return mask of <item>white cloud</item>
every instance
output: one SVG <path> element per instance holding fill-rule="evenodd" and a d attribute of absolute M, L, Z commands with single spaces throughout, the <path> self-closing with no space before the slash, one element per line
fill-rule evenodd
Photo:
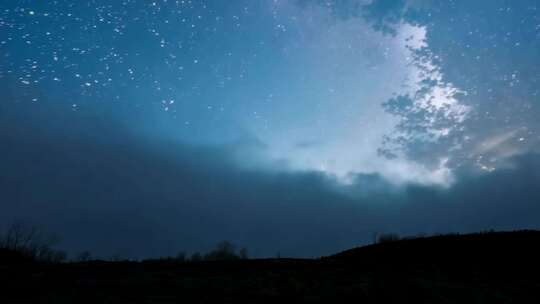
<path fill-rule="evenodd" d="M 319 170 L 338 177 L 345 181 L 354 173 L 379 173 L 395 183 L 412 182 L 427 184 L 449 184 L 452 179 L 451 172 L 446 166 L 446 158 L 441 158 L 437 168 L 427 167 L 402 157 L 391 160 L 379 157 L 377 150 L 383 143 L 383 137 L 394 131 L 399 120 L 383 110 L 382 104 L 396 94 L 418 95 L 423 80 L 431 79 L 437 83 L 426 93 L 415 100 L 414 107 L 432 112 L 443 112 L 446 117 L 454 119 L 459 123 L 465 119 L 469 110 L 454 97 L 461 91 L 449 83 L 444 83 L 442 73 L 429 57 L 418 57 L 417 51 L 428 47 L 426 39 L 426 28 L 405 23 L 396 26 L 396 35 L 389 35 L 376 30 L 362 18 L 336 19 L 326 7 L 316 6 L 300 8 L 290 3 L 280 2 L 275 15 L 279 23 L 299 34 L 288 49 L 288 55 L 297 59 L 297 68 L 306 70 L 311 85 L 331 88 L 333 94 L 313 101 L 322 110 L 311 114 L 292 123 L 286 123 L 276 137 L 262 135 L 262 140 L 269 143 L 271 157 L 286 160 L 295 170 Z M 431 121 L 432 133 L 442 138 L 450 133 L 450 129 L 436 129 L 436 121 Z M 317 138 L 318 144 L 300 148 L 296 143 Z M 309 88 L 317 92 L 322 92 L 317 88 Z"/>

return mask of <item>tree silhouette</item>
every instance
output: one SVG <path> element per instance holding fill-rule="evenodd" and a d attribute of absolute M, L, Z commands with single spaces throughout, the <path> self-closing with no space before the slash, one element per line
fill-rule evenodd
<path fill-rule="evenodd" d="M 53 249 L 52 246 L 55 240 L 53 237 L 45 235 L 42 230 L 35 226 L 29 226 L 19 223 L 13 223 L 6 231 L 0 235 L 0 248 L 13 251 L 19 252 L 28 258 L 38 261 L 56 263 L 66 260 L 67 256 L 65 252 Z"/>
<path fill-rule="evenodd" d="M 239 259 L 239 257 L 236 253 L 236 249 L 234 245 L 231 243 L 227 241 L 223 241 L 219 243 L 218 243 L 215 249 L 205 255 L 205 259 L 208 260 L 232 260 Z"/>
<path fill-rule="evenodd" d="M 76 261 L 82 262 L 86 262 L 91 260 L 92 259 L 92 255 L 91 255 L 90 251 L 84 251 L 80 253 L 79 253 L 76 259 Z"/>

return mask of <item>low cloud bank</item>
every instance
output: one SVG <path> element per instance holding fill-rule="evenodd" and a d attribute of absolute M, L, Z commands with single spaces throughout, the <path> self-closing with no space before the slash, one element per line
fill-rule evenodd
<path fill-rule="evenodd" d="M 461 232 L 496 229 L 540 228 L 540 192 L 540 155 L 531 154 L 513 158 L 513 167 L 484 174 L 473 172 L 456 172 L 456 183 L 448 189 L 415 185 L 395 187 L 377 175 L 357 175 L 352 185 L 344 186 L 317 172 L 291 172 L 248 169 L 238 166 L 234 150 L 229 147 L 203 147 L 177 143 L 161 139 L 151 140 L 139 138 L 106 120 L 96 123 L 74 114 L 72 118 L 40 121 L 45 125 L 57 124 L 58 128 L 42 128 L 35 120 L 25 120 L 20 116 L 3 115 L 0 136 L 3 148 L 0 157 L 0 222 L 7 224 L 16 220 L 40 225 L 62 237 L 61 246 L 74 254 L 87 249 L 100 256 L 150 257 L 175 254 L 180 251 L 207 251 L 220 240 L 228 240 L 248 248 L 253 256 L 315 256 L 330 254 L 351 247 L 371 242 L 374 233 L 392 232 L 404 235 L 440 232 Z"/>

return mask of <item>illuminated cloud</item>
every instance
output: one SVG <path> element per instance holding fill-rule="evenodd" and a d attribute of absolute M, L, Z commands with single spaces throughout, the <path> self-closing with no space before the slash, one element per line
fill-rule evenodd
<path fill-rule="evenodd" d="M 388 143 L 388 135 L 403 136 L 395 132 L 399 125 L 408 122 L 398 118 L 383 107 L 386 101 L 396 96 L 410 96 L 413 102 L 408 109 L 396 109 L 402 113 L 426 113 L 422 131 L 409 132 L 407 140 L 413 141 L 415 137 L 429 135 L 435 140 L 450 135 L 467 117 L 469 107 L 461 103 L 456 96 L 463 93 L 460 89 L 444 81 L 442 73 L 430 57 L 425 27 L 402 22 L 392 27 L 393 34 L 376 29 L 361 15 L 345 18 L 336 17 L 332 9 L 323 5 L 298 6 L 290 2 L 281 2 L 274 7 L 279 25 L 296 34 L 286 53 L 295 59 L 295 65 L 304 67 L 309 74 L 306 78 L 316 86 L 310 89 L 320 93 L 313 100 L 302 101 L 309 107 L 320 109 L 309 114 L 297 112 L 298 120 L 284 124 L 286 128 L 296 130 L 292 136 L 285 131 L 267 136 L 260 134 L 262 140 L 269 142 L 271 157 L 288 160 L 292 169 L 321 171 L 336 176 L 346 182 L 356 173 L 379 173 L 395 183 L 417 182 L 422 183 L 449 184 L 452 178 L 443 157 L 437 167 L 429 167 L 402 154 L 390 159 L 381 156 L 380 150 Z M 297 143 L 305 141 L 317 142 L 312 145 L 299 147 Z M 439 121 L 441 117 L 445 120 L 444 124 Z"/>

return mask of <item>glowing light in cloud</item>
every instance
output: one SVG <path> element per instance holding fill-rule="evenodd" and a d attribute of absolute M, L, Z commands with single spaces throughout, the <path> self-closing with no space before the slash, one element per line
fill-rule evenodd
<path fill-rule="evenodd" d="M 292 32 L 300 33 L 301 43 L 293 44 L 288 50 L 289 56 L 297 56 L 299 65 L 304 63 L 311 72 L 310 79 L 315 86 L 330 88 L 331 94 L 321 94 L 312 102 L 318 107 L 325 110 L 311 112 L 309 116 L 299 118 L 297 123 L 302 126 L 287 124 L 288 128 L 298 130 L 293 136 L 266 136 L 261 134 L 262 140 L 270 143 L 272 158 L 288 160 L 291 168 L 298 170 L 318 170 L 337 177 L 345 182 L 350 182 L 355 173 L 379 173 L 394 183 L 415 182 L 430 184 L 449 184 L 452 178 L 450 169 L 446 167 L 446 158 L 441 158 L 437 167 L 428 167 L 401 154 L 391 159 L 380 156 L 380 150 L 389 134 L 394 134 L 402 121 L 384 109 L 383 103 L 397 95 L 411 96 L 413 102 L 410 108 L 399 111 L 426 112 L 430 115 L 422 125 L 428 133 L 435 136 L 432 140 L 449 135 L 452 128 L 457 128 L 466 118 L 470 108 L 460 103 L 456 96 L 464 93 L 450 83 L 445 83 L 441 72 L 428 54 L 423 54 L 429 47 L 426 38 L 426 28 L 405 23 L 398 24 L 393 35 L 376 30 L 362 17 L 340 19 L 333 16 L 331 11 L 323 6 L 300 7 L 281 2 L 276 8 L 278 17 L 285 9 L 288 15 L 295 15 L 294 21 L 280 20 Z M 440 128 L 438 120 L 441 115 L 454 123 Z M 312 145 L 299 145 L 298 141 L 313 141 Z M 419 135 L 410 132 L 411 137 Z"/>

